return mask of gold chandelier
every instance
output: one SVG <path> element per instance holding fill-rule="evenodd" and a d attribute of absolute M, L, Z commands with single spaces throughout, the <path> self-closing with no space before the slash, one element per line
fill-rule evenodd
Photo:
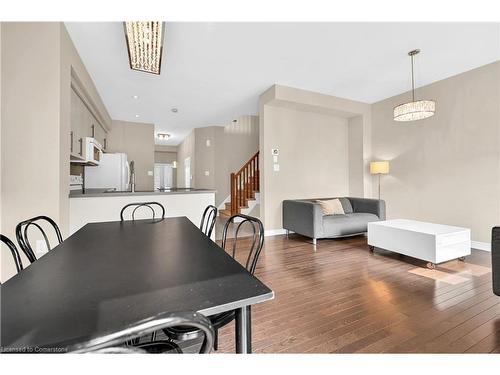
<path fill-rule="evenodd" d="M 164 22 L 142 21 L 134 21 L 132 22 L 124 22 L 125 35 L 127 44 L 129 58 L 130 68 L 136 70 L 160 75 L 161 64 L 164 33 Z"/>
<path fill-rule="evenodd" d="M 414 121 L 424 119 L 433 116 L 435 113 L 435 101 L 431 100 L 415 100 L 415 92 L 414 69 L 414 56 L 418 54 L 421 50 L 417 49 L 409 52 L 408 54 L 411 59 L 411 67 L 412 89 L 412 101 L 399 105 L 395 107 L 393 112 L 394 120 L 402 122 Z"/>

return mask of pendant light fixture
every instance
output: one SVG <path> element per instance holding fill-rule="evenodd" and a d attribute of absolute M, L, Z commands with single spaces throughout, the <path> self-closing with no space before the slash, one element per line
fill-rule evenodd
<path fill-rule="evenodd" d="M 411 70 L 412 92 L 412 101 L 399 105 L 395 107 L 393 112 L 394 120 L 402 122 L 414 121 L 424 119 L 433 116 L 435 113 L 435 101 L 431 100 L 415 100 L 415 91 L 414 68 L 414 56 L 421 52 L 417 49 L 409 52 L 408 54 L 411 59 Z"/>
<path fill-rule="evenodd" d="M 164 22 L 152 21 L 134 21 L 130 22 L 124 22 L 124 27 L 129 59 L 130 69 L 159 75 L 161 68 L 162 53 L 165 27 Z"/>

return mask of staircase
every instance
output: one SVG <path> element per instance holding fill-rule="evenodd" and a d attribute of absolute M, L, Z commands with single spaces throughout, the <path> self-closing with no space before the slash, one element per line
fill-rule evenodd
<path fill-rule="evenodd" d="M 225 209 L 219 211 L 221 216 L 229 216 L 243 212 L 241 211 L 249 208 L 249 202 L 255 201 L 259 192 L 259 152 L 257 152 L 248 162 L 244 164 L 242 168 L 236 173 L 231 173 L 230 180 L 231 192 L 230 197 L 230 201 L 225 203 Z"/>

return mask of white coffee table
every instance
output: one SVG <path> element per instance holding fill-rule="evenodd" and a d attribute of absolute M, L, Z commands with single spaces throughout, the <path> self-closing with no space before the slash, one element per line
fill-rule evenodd
<path fill-rule="evenodd" d="M 404 219 L 391 220 L 368 223 L 368 243 L 371 252 L 376 247 L 416 258 L 422 260 L 427 261 L 427 267 L 433 269 L 437 264 L 455 259 L 464 260 L 465 256 L 470 255 L 471 251 L 470 229 L 458 227 Z"/>

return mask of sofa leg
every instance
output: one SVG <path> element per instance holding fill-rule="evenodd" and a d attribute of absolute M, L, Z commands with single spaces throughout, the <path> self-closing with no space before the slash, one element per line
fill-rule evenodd
<path fill-rule="evenodd" d="M 313 245 L 317 245 L 317 239 L 315 238 L 312 239 Z"/>

